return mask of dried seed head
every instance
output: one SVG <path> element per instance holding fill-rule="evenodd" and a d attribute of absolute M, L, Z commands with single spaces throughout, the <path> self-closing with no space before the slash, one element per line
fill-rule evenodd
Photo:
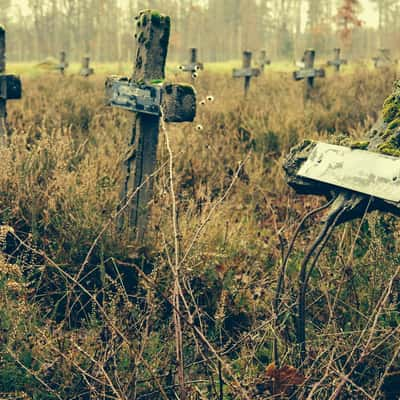
<path fill-rule="evenodd" d="M 179 65 L 178 67 L 181 71 L 182 69 L 183 71 L 184 67 L 183 65 Z"/>
<path fill-rule="evenodd" d="M 207 101 L 209 102 L 213 102 L 214 101 L 214 97 L 212 95 L 208 95 L 207 97 Z"/>
<path fill-rule="evenodd" d="M 207 103 L 206 102 L 204 99 L 202 100 L 198 103 L 202 106 L 203 106 Z"/>
<path fill-rule="evenodd" d="M 192 75 L 193 80 L 194 79 L 198 78 L 198 73 L 194 72 Z"/>
<path fill-rule="evenodd" d="M 203 126 L 200 124 L 199 123 L 196 127 L 197 132 L 198 131 L 202 131 L 203 130 Z"/>
<path fill-rule="evenodd" d="M 199 71 L 200 70 L 200 66 L 199 65 L 195 65 L 194 69 L 195 67 L 195 71 Z"/>

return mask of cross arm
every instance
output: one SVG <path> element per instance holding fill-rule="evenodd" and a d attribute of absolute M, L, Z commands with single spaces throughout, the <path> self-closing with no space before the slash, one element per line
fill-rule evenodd
<path fill-rule="evenodd" d="M 0 74 L 0 99 L 7 100 L 16 100 L 21 99 L 22 94 L 21 81 L 19 77 L 15 75 L 11 74 Z"/>
<path fill-rule="evenodd" d="M 258 68 L 244 68 L 242 69 L 233 69 L 233 78 L 253 77 L 256 77 L 260 75 L 261 73 L 260 69 Z"/>
<path fill-rule="evenodd" d="M 344 59 L 341 59 L 337 60 L 329 60 L 327 63 L 327 65 L 331 66 L 342 65 L 346 65 L 348 64 L 348 60 Z"/>
<path fill-rule="evenodd" d="M 112 76 L 107 78 L 105 86 L 106 100 L 106 105 L 122 108 L 129 111 L 157 116 L 162 116 L 166 122 L 192 122 L 196 114 L 196 93 L 193 87 L 189 85 L 168 83 L 150 84 L 138 84 L 125 77 Z"/>
<path fill-rule="evenodd" d="M 193 63 L 181 65 L 179 67 L 180 70 L 184 72 L 193 72 L 201 70 L 204 70 L 204 66 L 203 63 L 197 62 L 195 63 Z"/>
<path fill-rule="evenodd" d="M 293 79 L 297 81 L 307 78 L 311 78 L 318 77 L 324 78 L 325 76 L 325 70 L 323 69 L 313 69 L 315 68 L 309 69 L 306 68 L 293 72 Z"/>

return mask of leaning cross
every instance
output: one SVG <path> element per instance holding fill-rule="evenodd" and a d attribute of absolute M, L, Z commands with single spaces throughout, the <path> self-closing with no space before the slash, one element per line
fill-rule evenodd
<path fill-rule="evenodd" d="M 233 69 L 233 78 L 244 78 L 244 94 L 246 97 L 250 87 L 250 82 L 252 77 L 258 77 L 261 73 L 260 69 L 251 67 L 252 55 L 253 54 L 249 51 L 244 51 L 243 54 L 243 58 L 242 69 Z"/>
<path fill-rule="evenodd" d="M 341 59 L 340 57 L 341 49 L 339 48 L 335 48 L 334 51 L 334 56 L 333 60 L 329 60 L 327 64 L 329 65 L 327 66 L 334 66 L 334 67 L 337 73 L 338 71 L 339 73 L 341 65 L 347 65 L 347 60 L 345 59 Z"/>
<path fill-rule="evenodd" d="M 306 330 L 305 325 L 307 308 L 306 303 L 307 286 L 317 259 L 320 252 L 335 227 L 344 222 L 360 218 L 368 212 L 376 210 L 400 216 L 400 145 L 398 139 L 400 135 L 400 130 L 398 122 L 400 118 L 400 83 L 396 83 L 394 91 L 385 102 L 382 112 L 382 117 L 372 129 L 363 141 L 351 143 L 348 147 L 310 141 L 306 141 L 292 149 L 284 163 L 284 167 L 287 177 L 287 183 L 299 194 L 324 196 L 330 201 L 325 208 L 329 208 L 323 229 L 317 239 L 311 247 L 301 266 L 299 280 L 297 339 L 301 352 L 301 360 L 304 361 L 306 354 Z M 308 269 L 308 263 L 315 253 L 314 260 Z"/>
<path fill-rule="evenodd" d="M 89 56 L 85 56 L 82 61 L 82 69 L 81 67 L 80 75 L 87 78 L 89 76 L 94 74 L 94 69 L 90 67 L 90 58 Z"/>
<path fill-rule="evenodd" d="M 21 99 L 21 81 L 19 77 L 15 75 L 6 74 L 6 32 L 4 27 L 0 26 L 0 145 L 6 144 L 8 131 L 7 124 L 7 100 L 16 100 Z"/>
<path fill-rule="evenodd" d="M 304 79 L 306 83 L 305 86 L 305 92 L 304 96 L 307 101 L 310 98 L 311 92 L 314 86 L 314 79 L 318 77 L 325 78 L 325 69 L 314 69 L 315 54 L 315 50 L 309 49 L 304 52 L 303 61 L 305 66 L 299 70 L 294 72 L 293 75 L 294 80 L 298 81 Z"/>
<path fill-rule="evenodd" d="M 188 85 L 162 83 L 165 77 L 165 67 L 168 48 L 170 28 L 170 17 L 148 10 L 140 13 L 138 17 L 136 38 L 137 44 L 136 61 L 132 78 L 109 77 L 106 82 L 106 96 L 108 105 L 125 109 L 134 113 L 132 135 L 126 159 L 123 164 L 123 186 L 121 192 L 121 201 L 122 207 L 126 207 L 119 220 L 119 226 L 133 228 L 134 232 L 134 238 L 142 244 L 146 232 L 149 216 L 149 209 L 153 196 L 153 185 L 152 176 L 156 170 L 160 117 L 166 122 L 193 122 L 196 112 L 196 95 L 193 87 Z"/>
<path fill-rule="evenodd" d="M 62 75 L 66 74 L 65 73 L 65 70 L 68 68 L 69 64 L 67 60 L 67 56 L 65 51 L 61 51 L 60 54 L 60 61 L 56 68 L 57 69 L 59 70 Z"/>
<path fill-rule="evenodd" d="M 194 80 L 197 76 L 197 72 L 200 70 L 204 70 L 204 66 L 203 63 L 199 62 L 198 59 L 197 55 L 198 53 L 197 48 L 191 48 L 190 51 L 190 60 L 188 64 L 184 64 L 179 66 L 179 69 L 182 71 L 191 73 L 192 80 Z"/>
<path fill-rule="evenodd" d="M 263 74 L 266 65 L 270 65 L 271 63 L 271 61 L 267 56 L 266 50 L 261 50 L 260 54 L 259 63 L 260 69 Z"/>
<path fill-rule="evenodd" d="M 385 48 L 381 48 L 380 50 L 379 48 L 379 55 L 371 59 L 374 61 L 374 66 L 375 68 L 386 67 L 393 63 L 391 56 L 391 54 L 390 49 Z"/>

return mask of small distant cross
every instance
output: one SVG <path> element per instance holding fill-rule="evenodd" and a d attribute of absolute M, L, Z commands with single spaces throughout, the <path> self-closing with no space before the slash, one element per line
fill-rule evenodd
<path fill-rule="evenodd" d="M 67 56 L 65 51 L 61 51 L 60 54 L 60 60 L 59 65 L 55 68 L 59 70 L 62 75 L 66 74 L 65 73 L 65 70 L 68 68 L 69 64 L 67 60 Z"/>
<path fill-rule="evenodd" d="M 390 49 L 385 48 L 381 48 L 380 50 L 379 48 L 379 55 L 375 57 L 373 57 L 374 65 L 375 68 L 386 67 L 391 66 L 389 65 L 394 63 L 391 57 L 391 53 Z"/>
<path fill-rule="evenodd" d="M 260 54 L 259 63 L 260 69 L 263 74 L 266 65 L 270 65 L 271 63 L 271 61 L 268 57 L 267 59 L 267 54 L 266 50 L 261 50 Z"/>
<path fill-rule="evenodd" d="M 94 74 L 94 69 L 90 67 L 90 58 L 89 56 L 85 56 L 82 61 L 82 68 L 80 72 L 80 75 L 87 78 L 89 76 Z"/>
<path fill-rule="evenodd" d="M 119 223 L 120 227 L 128 227 L 133 229 L 135 239 L 141 244 L 144 240 L 150 213 L 150 204 L 153 198 L 153 179 L 152 175 L 156 170 L 160 117 L 166 122 L 192 122 L 196 113 L 196 95 L 193 87 L 188 85 L 172 84 L 164 83 L 166 61 L 169 41 L 170 23 L 170 17 L 148 10 L 140 13 L 138 17 L 136 38 L 137 42 L 136 61 L 132 78 L 109 77 L 106 82 L 106 99 L 108 105 L 125 109 L 134 113 L 132 133 L 126 159 L 123 164 L 123 186 L 121 192 L 121 206 L 129 205 L 121 216 Z"/>
<path fill-rule="evenodd" d="M 233 69 L 233 78 L 244 78 L 244 96 L 246 97 L 250 87 L 250 82 L 252 77 L 258 77 L 261 72 L 259 68 L 251 68 L 252 58 L 252 52 L 248 51 L 244 51 L 243 56 L 242 69 Z"/>
<path fill-rule="evenodd" d="M 340 57 L 341 49 L 339 48 L 335 48 L 334 51 L 334 56 L 333 60 L 329 60 L 327 64 L 330 66 L 334 66 L 334 67 L 337 73 L 338 71 L 339 73 L 341 65 L 347 65 L 347 63 L 348 63 L 346 59 L 341 59 Z"/>
<path fill-rule="evenodd" d="M 204 64 L 198 61 L 198 52 L 197 48 L 192 48 L 188 50 L 190 51 L 190 53 L 189 64 L 184 64 L 179 66 L 179 69 L 182 71 L 191 73 L 192 80 L 194 80 L 197 76 L 198 71 L 203 70 L 204 70 Z"/>
<path fill-rule="evenodd" d="M 314 86 L 314 79 L 318 77 L 325 78 L 325 69 L 314 69 L 315 55 L 315 50 L 309 49 L 305 51 L 302 61 L 304 62 L 304 67 L 299 70 L 294 72 L 293 75 L 294 80 L 298 81 L 299 80 L 305 80 L 305 94 L 304 96 L 307 101 L 310 97 Z"/>
<path fill-rule="evenodd" d="M 15 75 L 6 74 L 6 30 L 0 25 L 0 144 L 5 145 L 7 141 L 7 135 L 8 131 L 7 122 L 7 100 L 16 100 L 21 99 L 22 93 L 22 87 L 20 78 Z"/>

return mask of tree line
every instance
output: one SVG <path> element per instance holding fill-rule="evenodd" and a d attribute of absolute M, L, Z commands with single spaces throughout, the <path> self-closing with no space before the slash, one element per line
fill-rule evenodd
<path fill-rule="evenodd" d="M 90 54 L 93 60 L 103 62 L 132 60 L 134 52 L 134 18 L 141 9 L 152 8 L 171 15 L 173 23 L 170 46 L 170 59 L 184 61 L 189 57 L 188 48 L 197 46 L 202 61 L 222 61 L 239 58 L 243 49 L 255 50 L 266 49 L 270 57 L 293 60 L 300 58 L 305 47 L 314 47 L 319 54 L 327 55 L 336 46 L 343 47 L 349 57 L 363 58 L 375 55 L 379 47 L 389 47 L 395 53 L 397 43 L 400 38 L 400 0 L 373 0 L 379 19 L 378 28 L 367 27 L 359 17 L 361 6 L 358 0 L 26 0 L 25 6 L 18 0 L 0 0 L 1 15 L 0 22 L 8 29 L 8 59 L 12 61 L 38 61 L 51 56 L 56 57 L 61 50 L 67 50 L 70 60 L 78 60 L 85 54 Z"/>

